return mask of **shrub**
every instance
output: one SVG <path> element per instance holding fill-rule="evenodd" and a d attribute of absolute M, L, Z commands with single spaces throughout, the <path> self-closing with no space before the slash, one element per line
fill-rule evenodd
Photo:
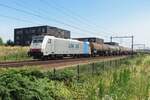
<path fill-rule="evenodd" d="M 0 98 L 3 100 L 56 100 L 54 99 L 60 100 L 64 99 L 65 100 L 70 100 L 71 96 L 71 94 L 69 90 L 65 87 L 63 83 L 57 83 L 53 81 L 52 81 L 45 77 L 46 78 L 39 78 L 39 75 L 41 75 L 41 72 L 40 74 L 36 74 L 34 73 L 38 71 L 35 71 L 27 73 L 27 71 L 21 71 L 21 72 L 14 70 L 10 70 L 6 72 L 1 74 L 0 77 Z M 34 78 L 34 81 L 30 79 Z"/>
<path fill-rule="evenodd" d="M 99 91 L 99 96 L 100 98 L 104 97 L 105 91 L 104 93 L 105 86 L 102 79 L 101 78 L 99 85 L 99 89 L 98 93 Z"/>
<path fill-rule="evenodd" d="M 145 66 L 149 66 L 150 64 L 150 57 L 149 56 L 147 57 L 143 60 L 143 65 Z"/>
<path fill-rule="evenodd" d="M 1 37 L 0 38 L 0 45 L 3 45 L 3 41 Z"/>
<path fill-rule="evenodd" d="M 18 72 L 24 76 L 32 77 L 39 78 L 43 78 L 47 75 L 45 73 L 37 69 L 32 69 L 34 70 L 30 69 L 32 70 L 21 70 Z"/>
<path fill-rule="evenodd" d="M 72 70 L 65 70 L 61 71 L 56 72 L 58 71 L 56 71 L 55 75 L 54 72 L 48 72 L 47 74 L 49 79 L 51 80 L 64 81 L 72 81 L 75 75 L 75 72 Z"/>
<path fill-rule="evenodd" d="M 14 46 L 15 45 L 13 41 L 9 39 L 8 41 L 7 39 L 6 46 Z"/>
<path fill-rule="evenodd" d="M 121 72 L 114 72 L 113 76 L 113 80 L 111 84 L 110 82 L 110 88 L 109 92 L 110 90 L 110 95 L 115 96 L 112 98 L 116 98 L 117 97 L 121 99 L 124 99 L 124 97 L 127 98 L 130 92 L 129 93 L 130 89 L 128 87 L 129 82 L 131 78 L 131 73 L 129 69 L 125 69 L 123 70 L 119 71 Z"/>

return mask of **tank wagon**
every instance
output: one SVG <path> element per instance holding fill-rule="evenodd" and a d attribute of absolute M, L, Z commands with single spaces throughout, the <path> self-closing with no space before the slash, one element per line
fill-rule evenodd
<path fill-rule="evenodd" d="M 132 54 L 132 50 L 129 48 L 121 46 L 119 46 L 120 48 L 120 54 L 123 55 L 128 55 Z"/>
<path fill-rule="evenodd" d="M 91 53 L 93 57 L 94 56 L 98 55 L 101 56 L 105 56 L 109 55 L 110 51 L 110 49 L 109 45 L 102 44 L 94 43 L 95 42 L 90 42 Z"/>
<path fill-rule="evenodd" d="M 86 41 L 82 41 L 70 39 L 67 39 L 57 38 L 53 36 L 36 36 L 34 37 L 33 38 L 30 47 L 30 49 L 28 53 L 29 55 L 36 59 L 40 59 L 45 58 L 43 59 L 55 58 L 72 57 L 80 57 L 103 56 L 107 56 L 124 55 L 131 54 L 131 50 L 122 46 L 117 45 L 113 45 L 101 43 L 92 42 Z"/>

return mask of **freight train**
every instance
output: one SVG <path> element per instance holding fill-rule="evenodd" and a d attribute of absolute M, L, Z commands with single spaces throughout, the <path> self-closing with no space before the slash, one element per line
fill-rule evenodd
<path fill-rule="evenodd" d="M 97 43 L 85 41 L 74 40 L 72 39 L 67 39 L 57 38 L 53 36 L 36 36 L 34 37 L 33 37 L 28 54 L 34 58 L 35 59 L 47 59 L 56 58 L 71 57 L 75 57 L 73 58 L 80 57 L 91 57 L 100 56 L 123 55 L 128 55 L 132 53 L 131 49 L 123 47 L 124 46 L 119 46 L 106 44 L 102 43 Z"/>

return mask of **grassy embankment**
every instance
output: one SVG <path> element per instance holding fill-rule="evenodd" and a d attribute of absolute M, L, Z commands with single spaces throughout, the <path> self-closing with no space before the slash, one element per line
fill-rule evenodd
<path fill-rule="evenodd" d="M 30 47 L 22 47 L 16 46 L 12 47 L 6 46 L 0 46 L 0 62 L 3 61 L 14 61 L 27 60 L 32 58 L 28 57 L 27 52 L 29 48 Z"/>
<path fill-rule="evenodd" d="M 93 72 L 91 72 L 90 65 L 86 65 L 80 66 L 80 75 L 78 78 L 76 68 L 71 68 L 54 72 L 50 71 L 41 71 L 33 69 L 26 69 L 22 70 L 18 69 L 1 69 L 0 78 L 0 99 L 4 100 L 60 100 L 102 100 L 100 99 L 107 100 L 147 100 L 150 95 L 150 56 L 140 56 L 133 59 L 125 60 L 121 62 L 122 64 L 118 64 L 119 66 L 112 64 L 110 67 L 108 63 L 107 65 L 103 66 L 104 63 L 97 63 L 94 68 L 97 69 Z"/>

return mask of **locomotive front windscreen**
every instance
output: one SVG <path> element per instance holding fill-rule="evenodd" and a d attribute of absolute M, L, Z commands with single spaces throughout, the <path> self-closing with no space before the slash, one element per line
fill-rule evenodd
<path fill-rule="evenodd" d="M 42 43 L 44 38 L 45 37 L 34 37 L 33 39 L 33 43 Z"/>
<path fill-rule="evenodd" d="M 42 43 L 43 40 L 33 40 L 33 43 Z"/>

